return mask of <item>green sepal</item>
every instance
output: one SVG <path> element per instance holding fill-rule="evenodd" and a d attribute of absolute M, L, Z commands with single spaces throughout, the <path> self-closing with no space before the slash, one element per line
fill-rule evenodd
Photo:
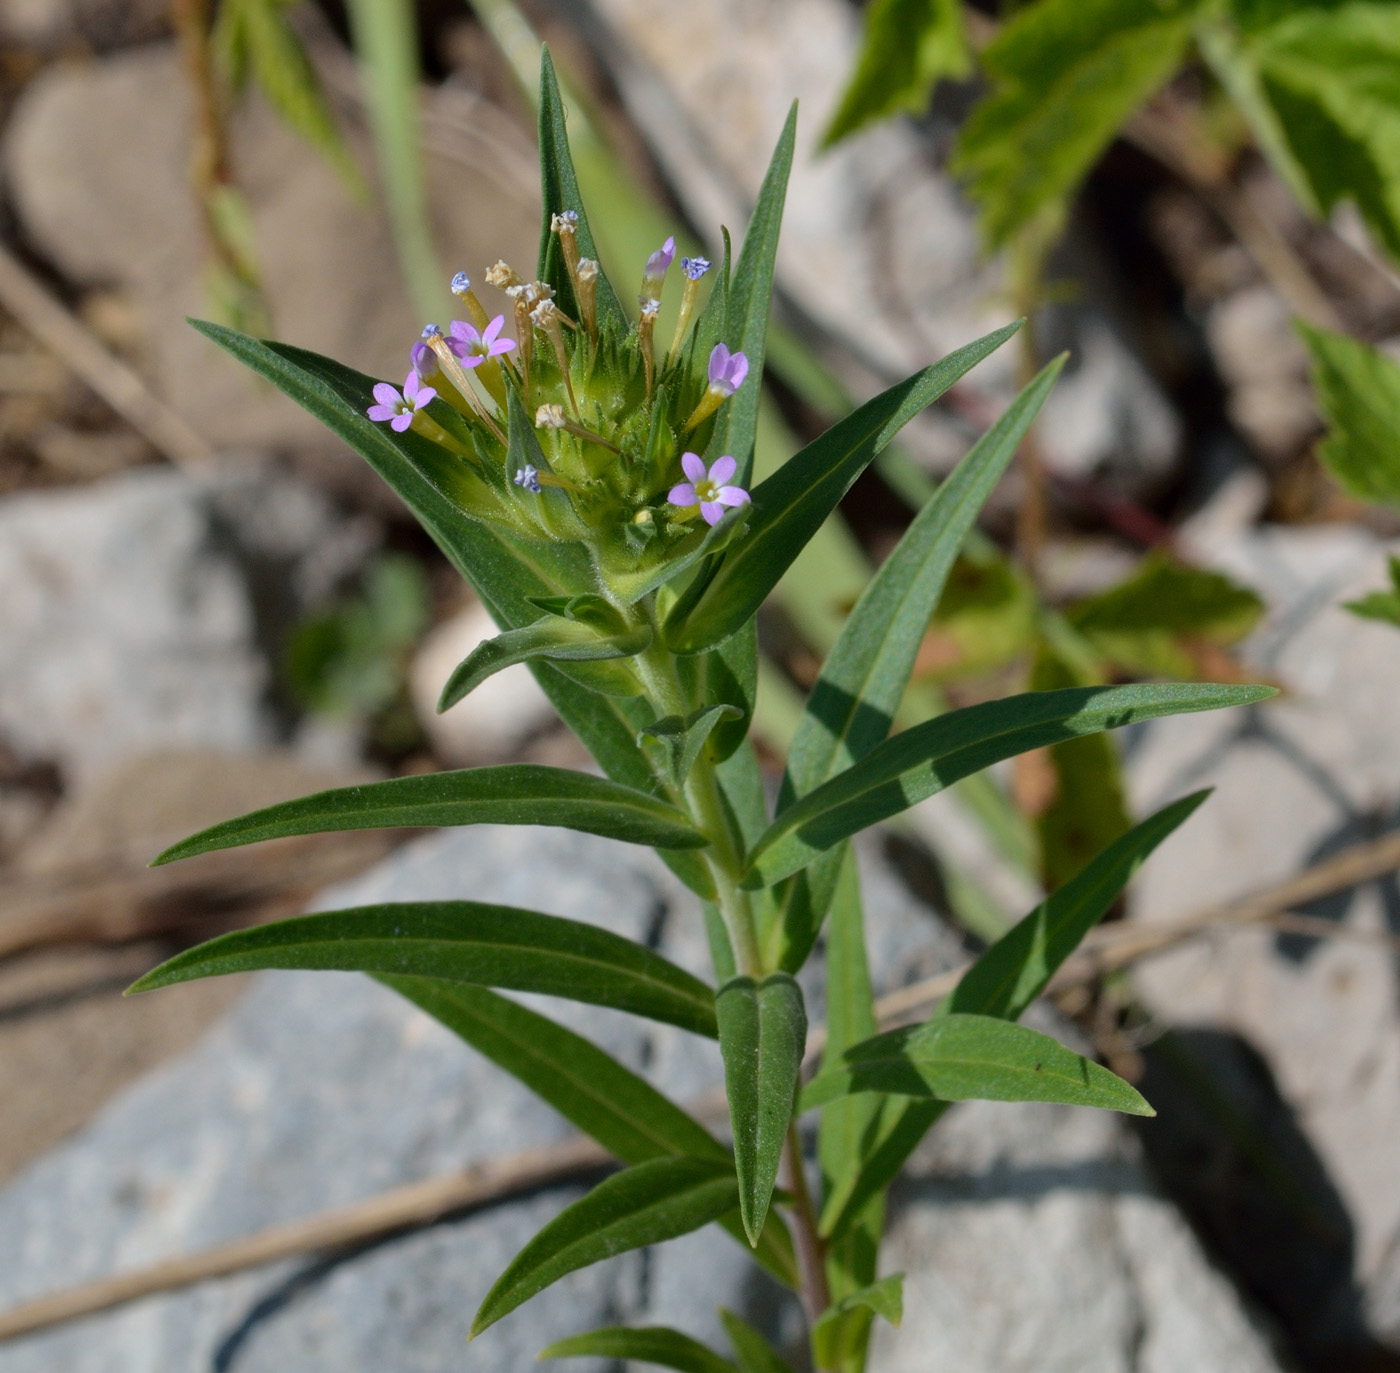
<path fill-rule="evenodd" d="M 715 705 L 698 710 L 685 717 L 674 715 L 664 717 L 643 728 L 638 735 L 638 743 L 644 745 L 647 740 L 654 741 L 661 759 L 661 767 L 668 781 L 678 790 L 684 786 L 685 781 L 714 729 L 725 718 L 742 718 L 743 711 L 731 705 Z"/>
<path fill-rule="evenodd" d="M 806 1039 L 806 1014 L 801 990 L 790 974 L 773 973 L 760 982 L 746 975 L 730 979 L 714 997 L 733 1133 L 741 1216 L 751 1243 L 757 1244 L 774 1190 L 794 1100 Z"/>

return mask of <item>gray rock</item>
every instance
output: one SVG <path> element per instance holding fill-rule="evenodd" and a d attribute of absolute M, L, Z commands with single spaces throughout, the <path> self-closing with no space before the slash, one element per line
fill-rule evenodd
<path fill-rule="evenodd" d="M 27 238 L 76 286 L 118 286 L 144 315 L 146 369 L 154 387 L 216 447 L 285 448 L 348 462 L 343 445 L 307 414 L 190 330 L 183 318 L 210 313 L 201 282 L 201 238 L 188 182 L 189 94 L 179 55 L 172 44 L 155 44 L 90 63 L 51 65 L 26 86 L 7 124 L 1 160 Z M 408 350 L 422 326 L 400 283 L 389 226 L 380 206 L 358 204 L 329 166 L 255 99 L 231 119 L 233 160 L 251 211 L 259 267 L 275 336 L 397 381 L 408 368 Z M 534 158 L 527 140 L 495 110 L 454 91 L 435 96 L 425 111 L 432 212 L 445 262 L 477 272 L 537 234 L 538 184 L 519 175 Z M 347 134 L 365 166 L 372 165 L 359 120 L 346 119 Z M 445 323 L 453 306 L 445 284 L 441 308 Z"/>
<path fill-rule="evenodd" d="M 367 524 L 336 525 L 329 502 L 314 490 L 246 460 L 201 480 L 165 468 L 143 468 L 90 486 L 15 495 L 0 502 L 0 733 L 21 756 L 53 759 L 75 778 L 104 770 L 122 758 L 157 748 L 189 746 L 245 751 L 271 742 L 277 724 L 263 704 L 270 674 L 264 648 L 287 619 L 321 598 L 361 560 L 375 532 Z"/>
<path fill-rule="evenodd" d="M 698 12 L 683 0 L 590 0 L 599 32 L 596 47 L 687 211 L 702 234 L 744 224 L 792 100 L 799 100 L 800 120 L 777 264 L 779 292 L 845 350 L 841 371 L 850 373 L 852 356 L 868 369 L 863 389 L 872 391 L 1010 320 L 999 261 L 981 255 L 975 214 L 920 136 L 902 120 L 878 124 L 826 151 L 818 146 L 853 66 L 859 42 L 857 11 L 843 0 L 719 0 Z M 1066 325 L 1081 377 L 1053 394 L 1044 411 L 1050 462 L 1076 474 L 1109 467 L 1132 487 L 1155 483 L 1175 459 L 1180 424 L 1116 323 L 1100 313 L 1075 312 Z M 969 444 L 963 426 L 933 411 L 908 430 L 905 442 L 932 467 L 948 468 Z M 963 389 L 1003 404 L 1015 390 L 1016 349 L 1010 345 L 980 364 Z"/>
<path fill-rule="evenodd" d="M 562 1138 L 567 1128 L 541 1103 L 469 1052 L 433 1021 L 364 978 L 286 973 L 263 975 L 227 1020 L 184 1058 L 155 1073 L 0 1195 L 0 1308 L 66 1284 L 214 1243 L 485 1157 Z M 902 1332 L 881 1332 L 877 1368 L 926 1369 L 931 1349 L 954 1350 L 967 1373 L 1068 1367 L 1073 1350 L 1090 1369 L 1274 1371 L 1261 1343 L 1170 1210 L 1152 1196 L 1114 1120 L 1036 1108 L 956 1110 L 900 1191 L 889 1265 L 910 1268 L 909 1318 Z M 754 1275 L 731 1240 L 715 1231 L 575 1274 L 466 1347 L 474 1304 L 535 1228 L 580 1192 L 563 1186 L 392 1242 L 328 1268 L 287 1263 L 123 1309 L 7 1346 L 6 1373 L 161 1373 L 176 1368 L 332 1370 L 526 1369 L 546 1341 L 605 1322 L 674 1323 L 723 1345 L 714 1309 L 721 1304 L 748 1314 L 781 1342 L 792 1332 L 794 1308 Z M 407 846 L 366 875 L 324 895 L 321 905 L 461 895 L 515 903 L 596 922 L 660 946 L 680 963 L 704 971 L 704 940 L 692 902 L 651 854 L 563 832 L 484 828 L 443 833 Z M 559 1002 L 548 1008 L 683 1099 L 714 1089 L 721 1077 L 714 1045 L 595 1008 Z M 868 917 L 877 969 L 885 985 L 948 961 L 956 944 L 881 860 L 877 846 L 863 847 Z M 1058 1350 L 1052 1363 L 1032 1358 L 1038 1348 Z M 1134 1364 L 1135 1349 L 1162 1350 Z"/>
<path fill-rule="evenodd" d="M 1391 626 L 1355 619 L 1339 604 L 1385 584 L 1384 547 L 1363 531 L 1344 527 L 1265 528 L 1254 531 L 1219 529 L 1212 540 L 1196 539 L 1192 550 L 1266 596 L 1270 614 L 1248 646 L 1248 659 L 1260 674 L 1283 683 L 1289 694 L 1260 708 L 1154 722 L 1129 742 L 1133 802 L 1141 813 L 1195 787 L 1215 786 L 1211 800 L 1139 879 L 1132 902 L 1135 918 L 1150 923 L 1220 902 L 1286 877 L 1338 849 L 1395 826 L 1400 797 L 1400 635 Z M 1400 1346 L 1400 1305 L 1393 1297 L 1400 1231 L 1400 1184 L 1393 1145 L 1400 1130 L 1400 1024 L 1395 963 L 1374 936 L 1396 932 L 1400 900 L 1389 878 L 1317 904 L 1304 912 L 1337 922 L 1342 939 L 1305 940 L 1255 928 L 1204 939 L 1141 965 L 1134 982 L 1162 1022 L 1236 1036 L 1261 1054 L 1287 1108 L 1337 1195 L 1354 1252 L 1349 1279 L 1380 1302 L 1371 1319 Z"/>

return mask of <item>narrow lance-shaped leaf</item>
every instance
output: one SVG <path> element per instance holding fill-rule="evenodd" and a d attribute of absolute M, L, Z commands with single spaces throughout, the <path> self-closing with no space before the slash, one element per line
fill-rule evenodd
<path fill-rule="evenodd" d="M 658 1158 L 631 1168 L 605 1180 L 546 1225 L 513 1260 L 484 1299 L 470 1331 L 473 1337 L 566 1274 L 621 1253 L 676 1238 L 724 1216 L 738 1206 L 737 1182 L 730 1163 L 694 1158 Z"/>
<path fill-rule="evenodd" d="M 554 661 L 597 662 L 629 658 L 645 650 L 653 638 L 650 628 L 643 625 L 613 635 L 601 634 L 589 626 L 547 615 L 533 624 L 482 642 L 453 672 L 444 687 L 437 708 L 441 713 L 459 702 L 487 678 L 512 665 L 537 659 Z M 641 686 L 629 672 L 619 666 L 611 686 L 611 693 L 628 696 L 641 694 Z M 607 690 L 601 683 L 594 689 Z"/>
<path fill-rule="evenodd" d="M 1262 686 L 1170 683 L 1027 693 L 970 707 L 938 717 L 884 742 L 859 762 L 782 813 L 752 851 L 746 885 L 762 886 L 801 868 L 818 853 L 858 831 L 898 813 L 965 776 L 1030 749 L 1148 719 L 1259 702 L 1275 694 L 1274 689 Z"/>
<path fill-rule="evenodd" d="M 1108 909 L 1142 863 L 1209 795 L 1204 790 L 1171 804 L 1140 823 L 1089 862 L 1080 873 L 1048 897 L 986 951 L 939 1008 L 938 1014 L 957 1012 L 1017 1019 L 1043 990 L 1054 973 Z M 859 1169 L 853 1169 L 827 1194 L 820 1229 L 834 1244 L 858 1222 L 871 1198 L 881 1195 L 946 1106 L 943 1102 L 908 1100 L 901 1104 L 890 1101 L 880 1133 Z"/>
<path fill-rule="evenodd" d="M 704 708 L 684 717 L 678 715 L 663 717 L 640 731 L 637 742 L 644 745 L 653 740 L 662 759 L 664 773 L 675 788 L 681 788 L 715 727 L 724 719 L 741 717 L 743 711 L 731 705 L 717 705 Z"/>
<path fill-rule="evenodd" d="M 827 658 L 810 695 L 789 753 L 779 812 L 865 754 L 886 737 L 906 689 L 930 619 L 938 605 L 958 551 L 1057 378 L 1064 360 L 1058 358 L 1040 373 L 984 435 L 921 510 L 860 597 Z M 780 897 L 778 965 L 790 970 L 802 965 L 814 944 L 831 901 L 840 859 L 831 851 L 788 882 Z"/>
<path fill-rule="evenodd" d="M 575 239 L 580 256 L 597 260 L 599 256 L 582 200 L 567 137 L 565 109 L 551 55 L 546 45 L 541 50 L 540 86 L 538 119 L 543 215 L 538 264 L 539 277 L 553 287 L 561 309 L 577 320 L 578 306 L 557 240 L 551 229 L 552 215 L 572 209 L 578 216 Z M 615 291 L 600 267 L 595 285 L 598 323 L 620 334 L 626 333 L 629 322 Z"/>
<path fill-rule="evenodd" d="M 437 827 L 487 823 L 559 826 L 661 848 L 701 848 L 709 842 L 680 810 L 659 798 L 586 773 L 534 764 L 514 764 L 391 779 L 332 790 L 278 804 L 213 826 L 170 847 L 153 861 L 159 865 L 204 853 L 294 835 L 388 827 Z"/>
<path fill-rule="evenodd" d="M 593 1357 L 614 1360 L 626 1360 L 675 1370 L 679 1373 L 741 1373 L 735 1365 L 684 1333 L 665 1327 L 614 1327 L 594 1331 L 558 1341 L 540 1352 L 538 1359 L 543 1360 L 576 1357 Z"/>
<path fill-rule="evenodd" d="M 924 1024 L 890 1031 L 852 1047 L 804 1088 L 799 1104 L 802 1111 L 819 1108 L 846 1095 L 867 1092 L 955 1101 L 975 1099 L 1006 1101 L 1039 1101 L 1104 1108 L 1136 1115 L 1154 1114 L 1137 1091 L 1109 1070 L 1065 1048 L 1051 1037 L 998 1017 L 952 1013 L 937 1016 Z"/>
<path fill-rule="evenodd" d="M 903 1273 L 897 1273 L 849 1293 L 831 1306 L 813 1325 L 811 1335 L 814 1354 L 819 1367 L 840 1367 L 843 1361 L 863 1354 L 863 1341 L 857 1347 L 850 1338 L 853 1326 L 859 1339 L 868 1330 L 871 1314 L 879 1315 L 897 1328 L 901 1323 L 903 1312 Z"/>
<path fill-rule="evenodd" d="M 760 982 L 745 976 L 732 979 L 720 989 L 714 1001 L 733 1130 L 741 1216 L 751 1243 L 756 1243 L 765 1222 L 791 1117 L 806 1037 L 806 1017 L 801 990 L 790 974 L 774 973 Z"/>
<path fill-rule="evenodd" d="M 795 146 L 797 107 L 794 101 L 772 155 L 723 304 L 725 312 L 724 337 L 732 351 L 743 352 L 750 366 L 747 381 L 719 411 L 706 451 L 707 464 L 727 453 L 738 459 L 737 485 L 747 488 L 751 474 L 779 231 Z"/>
<path fill-rule="evenodd" d="M 746 623 L 862 471 L 906 423 L 1015 332 L 1015 324 L 984 337 L 872 399 L 805 448 L 753 490 L 748 534 L 727 551 L 696 605 L 680 601 L 666 624 L 666 641 L 675 652 L 695 653 L 722 641 Z"/>
<path fill-rule="evenodd" d="M 558 996 L 624 1010 L 714 1038 L 716 1032 L 712 989 L 642 945 L 594 925 L 507 906 L 464 901 L 393 903 L 304 916 L 226 934 L 174 956 L 135 983 L 130 991 L 139 992 L 206 977 L 272 968 L 340 970 L 436 978 Z"/>
<path fill-rule="evenodd" d="M 792 1373 L 791 1367 L 774 1351 L 760 1332 L 744 1319 L 731 1311 L 721 1308 L 720 1315 L 742 1373 Z"/>

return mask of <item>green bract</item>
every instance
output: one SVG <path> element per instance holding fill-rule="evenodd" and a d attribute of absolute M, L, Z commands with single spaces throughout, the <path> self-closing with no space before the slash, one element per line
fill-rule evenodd
<path fill-rule="evenodd" d="M 201 323 L 198 328 L 322 419 L 389 482 L 486 605 L 501 629 L 442 684 L 446 710 L 502 666 L 525 662 L 607 776 L 525 764 L 411 777 L 313 795 L 218 824 L 165 852 L 159 862 L 288 835 L 381 826 L 545 823 L 651 846 L 701 898 L 716 971 L 710 984 L 599 925 L 467 900 L 392 904 L 308 916 L 226 935 L 154 969 L 135 990 L 261 967 L 362 970 L 394 988 L 538 1094 L 623 1166 L 539 1232 L 486 1296 L 473 1327 L 482 1330 L 567 1273 L 622 1251 L 720 1223 L 778 1280 L 803 1292 L 817 1368 L 860 1373 L 873 1319 L 900 1319 L 900 1280 L 875 1271 L 885 1187 L 950 1099 L 1048 1100 L 1142 1113 L 1151 1109 L 1126 1082 L 1015 1022 L 1151 852 L 1203 799 L 1183 799 L 1120 836 L 989 950 L 925 1024 L 880 1034 L 867 967 L 860 891 L 850 836 L 944 787 L 1025 750 L 1094 737 L 1135 720 L 1261 701 L 1268 688 L 1200 685 L 1085 686 L 1031 693 L 946 714 L 891 735 L 923 638 L 963 542 L 1058 375 L 1059 360 L 1034 379 L 926 504 L 845 620 L 807 703 L 772 807 L 747 735 L 758 674 L 755 612 L 855 481 L 904 424 L 1015 331 L 1014 325 L 972 343 L 867 402 L 760 484 L 750 487 L 766 324 L 795 117 L 785 126 L 737 261 L 715 268 L 687 259 L 675 338 L 655 338 L 655 306 L 672 264 L 669 243 L 641 267 L 636 322 L 600 269 L 568 151 L 558 87 L 546 53 L 539 110 L 544 209 L 540 256 L 529 279 L 499 263 L 486 280 L 507 292 L 495 319 L 463 274 L 452 283 L 469 319 L 426 332 L 403 390 L 308 352 Z M 544 1014 L 497 994 L 502 989 L 572 998 L 719 1038 L 734 1147 L 634 1072 Z M 637 1358 L 684 1370 L 785 1368 L 752 1326 L 725 1312 L 733 1360 L 672 1329 L 602 1330 L 554 1345 L 547 1354 Z M 821 1070 L 813 1076 L 799 971 L 828 927 L 827 1021 Z M 821 1193 L 809 1189 L 794 1112 L 820 1111 Z"/>

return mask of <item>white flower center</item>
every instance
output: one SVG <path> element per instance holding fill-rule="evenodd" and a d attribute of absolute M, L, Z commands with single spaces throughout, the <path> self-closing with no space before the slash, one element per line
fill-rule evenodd
<path fill-rule="evenodd" d="M 708 478 L 695 481 L 694 486 L 698 501 L 704 503 L 716 503 L 719 498 L 719 486 Z"/>

